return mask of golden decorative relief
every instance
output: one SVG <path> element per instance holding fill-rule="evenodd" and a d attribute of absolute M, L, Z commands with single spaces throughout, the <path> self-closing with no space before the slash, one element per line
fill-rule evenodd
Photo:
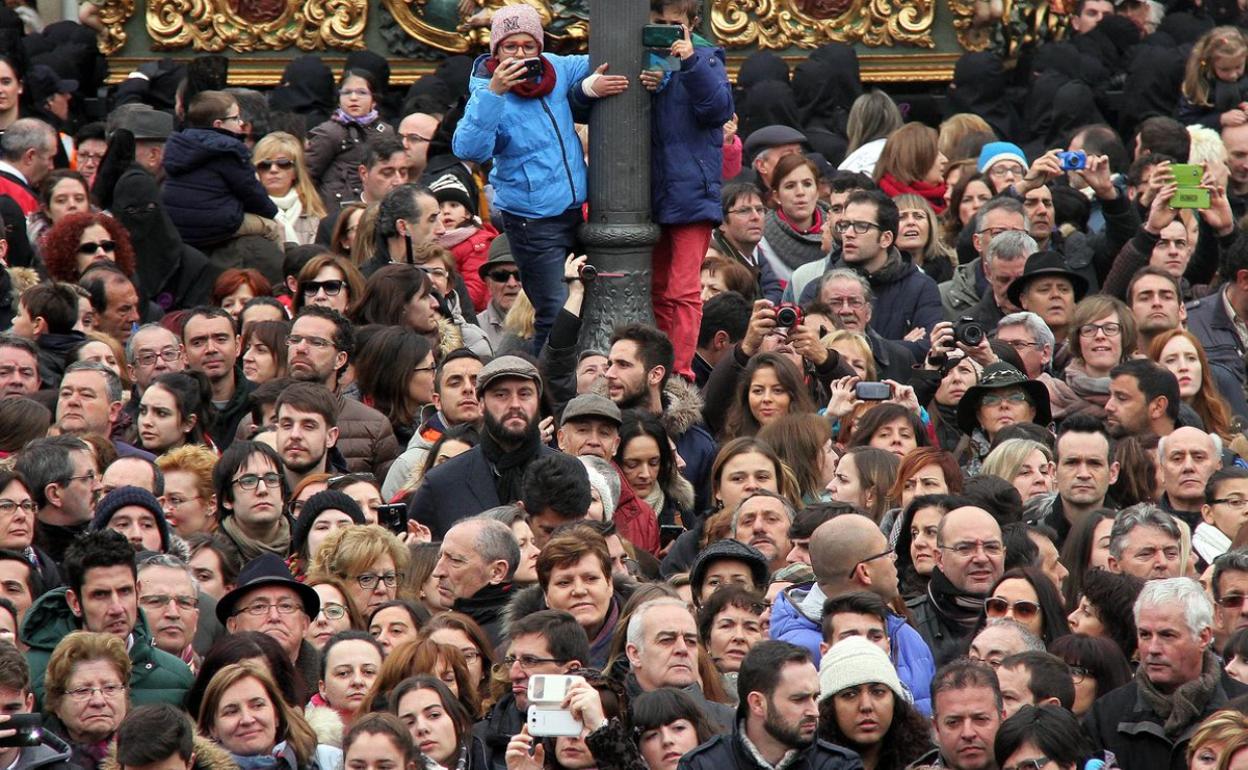
<path fill-rule="evenodd" d="M 104 27 L 104 31 L 99 37 L 98 48 L 102 54 L 109 55 L 119 51 L 125 44 L 127 40 L 127 34 L 124 29 L 126 23 L 134 13 L 135 9 L 134 0 L 103 0 L 97 4 L 99 17 Z"/>
<path fill-rule="evenodd" d="M 990 31 L 976 19 L 976 3 L 982 4 L 982 0 L 948 0 L 949 7 L 954 17 L 953 26 L 956 32 L 958 42 L 962 48 L 968 51 L 981 51 L 987 49 L 991 43 Z"/>
<path fill-rule="evenodd" d="M 323 50 L 329 47 L 344 49 L 360 49 L 365 47 L 364 32 L 367 19 L 367 0 L 149 0 L 146 15 L 147 28 L 153 50 L 169 50 L 191 46 L 195 51 L 218 52 L 228 49 L 239 52 L 286 49 L 294 46 L 302 50 Z"/>
<path fill-rule="evenodd" d="M 554 5 L 548 0 L 458 0 L 459 16 L 453 23 L 435 24 L 426 18 L 431 0 L 382 0 L 384 6 L 405 33 L 423 45 L 451 54 L 461 54 L 488 48 L 492 14 L 502 6 L 519 4 L 528 5 L 536 10 L 546 34 L 554 46 L 560 50 L 584 50 L 588 40 L 588 24 L 583 6 L 584 0 L 577 7 L 576 0 L 555 0 Z"/>
<path fill-rule="evenodd" d="M 904 44 L 926 48 L 936 47 L 931 35 L 935 14 L 935 0 L 713 0 L 711 17 L 713 36 L 726 47 L 733 48 L 756 46 L 761 49 L 816 48 L 828 42 L 859 43 L 874 47 Z"/>

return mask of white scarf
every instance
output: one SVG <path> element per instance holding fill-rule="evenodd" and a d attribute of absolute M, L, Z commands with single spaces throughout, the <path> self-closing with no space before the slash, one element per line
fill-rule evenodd
<path fill-rule="evenodd" d="M 296 188 L 292 187 L 288 193 L 282 196 L 269 196 L 278 208 L 278 213 L 274 219 L 285 227 L 286 241 L 298 244 L 299 240 L 294 228 L 295 224 L 302 215 L 302 204 Z"/>
<path fill-rule="evenodd" d="M 1214 559 L 1229 550 L 1233 541 L 1215 526 L 1203 521 L 1192 534 L 1192 546 L 1206 563 L 1212 563 Z"/>

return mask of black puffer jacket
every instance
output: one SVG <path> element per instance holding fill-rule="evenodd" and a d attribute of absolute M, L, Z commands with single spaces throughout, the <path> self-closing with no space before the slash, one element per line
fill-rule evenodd
<path fill-rule="evenodd" d="M 277 213 L 277 208 L 260 183 L 252 166 L 250 152 L 242 142 L 230 133 L 216 129 L 190 128 L 172 135 L 166 143 L 164 162 L 166 177 L 163 189 L 163 201 L 170 218 L 186 242 L 196 246 L 219 243 L 234 235 L 242 224 L 245 212 L 272 219 Z"/>

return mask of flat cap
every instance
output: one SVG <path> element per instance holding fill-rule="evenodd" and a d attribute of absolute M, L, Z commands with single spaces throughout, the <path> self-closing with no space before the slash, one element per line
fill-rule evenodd
<path fill-rule="evenodd" d="M 505 355 L 495 358 L 482 368 L 478 376 L 476 393 L 479 399 L 491 383 L 497 380 L 507 378 L 531 379 L 536 385 L 540 393 L 542 389 L 542 381 L 538 368 L 525 359 L 515 355 Z"/>
<path fill-rule="evenodd" d="M 760 128 L 751 133 L 745 141 L 744 146 L 744 153 L 747 158 L 751 158 L 764 149 L 787 144 L 807 144 L 807 138 L 803 133 L 789 126 L 783 125 L 773 125 Z"/>
<path fill-rule="evenodd" d="M 125 113 L 118 121 L 117 128 L 129 130 L 134 136 L 136 140 L 167 140 L 173 131 L 174 123 L 172 115 L 162 111 L 151 109 L 135 110 Z"/>
<path fill-rule="evenodd" d="M 622 421 L 622 415 L 618 406 L 611 400 L 601 395 L 592 393 L 587 393 L 576 396 L 567 403 L 561 417 L 560 426 L 564 425 L 572 420 L 580 418 L 598 418 L 608 420 L 619 426 Z"/>

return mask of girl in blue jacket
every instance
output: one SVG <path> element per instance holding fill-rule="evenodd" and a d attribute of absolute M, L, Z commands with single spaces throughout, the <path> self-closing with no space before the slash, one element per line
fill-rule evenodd
<path fill-rule="evenodd" d="M 622 93 L 629 85 L 626 77 L 605 75 L 606 63 L 590 74 L 587 56 L 562 56 L 543 53 L 543 32 L 537 11 L 529 5 L 507 5 L 493 14 L 490 55 L 479 57 L 474 65 L 469 100 L 453 137 L 453 153 L 461 159 L 481 163 L 493 160 L 490 181 L 494 189 L 494 206 L 500 210 L 525 293 L 536 310 L 534 352 L 539 352 L 566 296 L 562 267 L 569 253 L 575 250 L 576 229 L 583 220 L 581 209 L 587 194 L 586 168 L 579 139 L 574 131 L 573 108 L 586 109 L 590 100 Z"/>

